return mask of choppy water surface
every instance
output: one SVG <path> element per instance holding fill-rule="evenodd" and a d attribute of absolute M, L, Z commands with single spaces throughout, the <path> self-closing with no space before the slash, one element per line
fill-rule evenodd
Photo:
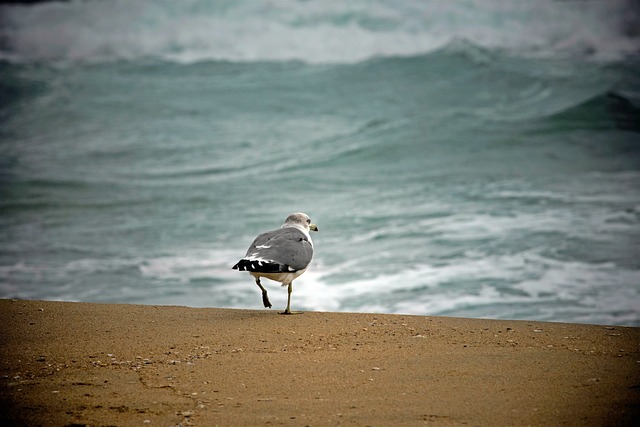
<path fill-rule="evenodd" d="M 89 1 L 1 7 L 0 116 L 0 297 L 221 307 L 261 308 L 260 293 L 250 277 L 230 269 L 257 233 L 278 227 L 289 212 L 306 211 L 321 229 L 314 237 L 316 255 L 310 270 L 294 283 L 293 307 L 302 310 L 362 311 L 640 325 L 640 59 L 634 26 L 637 10 L 632 2 L 421 2 L 393 1 L 359 2 L 161 2 Z M 271 287 L 273 305 L 286 305 L 286 291 Z"/>

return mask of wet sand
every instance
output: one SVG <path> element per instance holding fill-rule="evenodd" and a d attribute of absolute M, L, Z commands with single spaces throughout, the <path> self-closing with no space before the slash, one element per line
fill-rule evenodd
<path fill-rule="evenodd" d="M 273 310 L 243 310 L 30 301 L 0 300 L 0 412 L 0 425 L 87 426 L 207 426 L 264 425 L 321 426 L 327 425 L 542 426 L 554 425 L 591 426 L 636 425 L 640 419 L 640 328 L 519 321 L 505 321 L 396 315 L 307 312 L 286 317 Z"/>

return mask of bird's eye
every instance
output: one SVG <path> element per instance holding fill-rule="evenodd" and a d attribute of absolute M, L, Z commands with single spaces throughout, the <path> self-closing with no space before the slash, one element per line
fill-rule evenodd
<path fill-rule="evenodd" d="M 307 223 L 310 224 L 311 220 L 310 222 L 310 219 L 307 219 Z"/>

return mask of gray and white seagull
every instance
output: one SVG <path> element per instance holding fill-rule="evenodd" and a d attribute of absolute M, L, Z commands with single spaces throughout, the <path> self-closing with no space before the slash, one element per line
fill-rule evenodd
<path fill-rule="evenodd" d="M 261 285 L 260 278 L 262 277 L 279 282 L 284 286 L 288 286 L 288 300 L 286 310 L 280 314 L 292 314 L 290 307 L 293 280 L 305 272 L 313 256 L 313 245 L 309 231 L 318 231 L 318 227 L 312 223 L 308 215 L 301 213 L 293 213 L 287 217 L 281 228 L 263 233 L 256 237 L 243 258 L 231 268 L 241 271 L 248 271 L 255 279 L 256 283 L 261 290 L 264 307 L 268 308 L 272 307 L 267 294 L 267 290 Z"/>

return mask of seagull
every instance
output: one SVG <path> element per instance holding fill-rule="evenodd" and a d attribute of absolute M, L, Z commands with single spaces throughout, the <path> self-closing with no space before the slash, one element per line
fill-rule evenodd
<path fill-rule="evenodd" d="M 318 227 L 312 223 L 308 215 L 304 213 L 293 213 L 288 216 L 281 228 L 263 233 L 256 237 L 243 258 L 231 268 L 241 271 L 248 271 L 254 278 L 262 293 L 263 304 L 265 308 L 272 308 L 266 290 L 262 285 L 259 278 L 263 277 L 278 282 L 288 287 L 288 300 L 286 310 L 280 314 L 293 314 L 290 309 L 290 305 L 293 280 L 303 274 L 306 270 L 313 257 L 313 245 L 309 231 L 318 231 Z"/>

